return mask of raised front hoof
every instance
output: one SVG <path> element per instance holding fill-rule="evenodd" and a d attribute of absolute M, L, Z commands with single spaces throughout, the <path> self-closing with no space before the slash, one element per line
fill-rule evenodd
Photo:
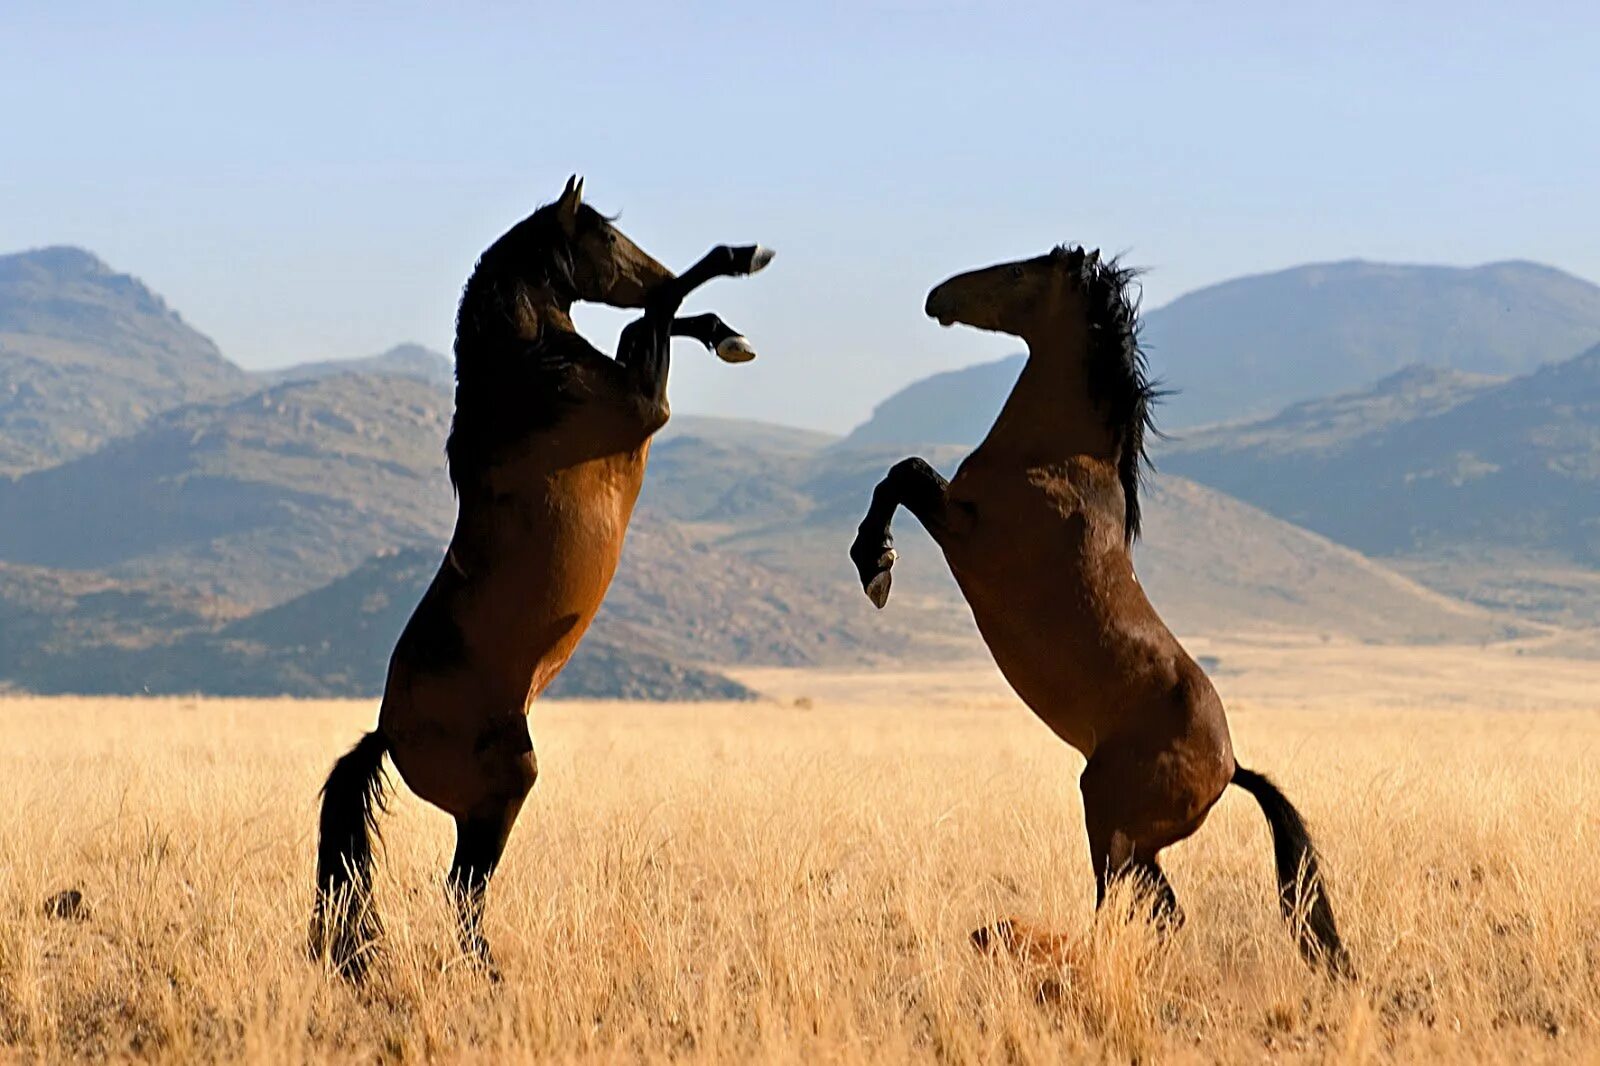
<path fill-rule="evenodd" d="M 776 254 L 775 250 L 760 245 L 734 246 L 731 250 L 733 268 L 732 273 L 739 275 L 750 275 L 760 272 L 772 261 Z"/>
<path fill-rule="evenodd" d="M 757 353 L 745 337 L 735 336 L 724 339 L 716 345 L 715 352 L 722 361 L 732 364 L 739 364 L 746 363 L 755 359 Z"/>
<path fill-rule="evenodd" d="M 898 557 L 897 550 L 887 546 L 874 548 L 858 542 L 851 550 L 851 557 L 856 566 L 866 596 L 880 610 L 887 604 L 892 585 L 892 568 Z"/>

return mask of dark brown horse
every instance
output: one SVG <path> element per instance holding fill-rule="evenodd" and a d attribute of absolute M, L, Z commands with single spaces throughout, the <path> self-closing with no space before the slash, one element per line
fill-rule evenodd
<path fill-rule="evenodd" d="M 1135 577 L 1130 551 L 1141 523 L 1138 490 L 1153 397 L 1137 338 L 1137 308 L 1128 291 L 1133 272 L 1078 248 L 1059 247 L 1047 255 L 955 276 L 929 293 L 925 312 L 947 326 L 956 322 L 1025 339 L 1030 357 L 989 434 L 948 483 L 921 458 L 904 459 L 877 487 L 850 553 L 867 594 L 880 609 L 888 598 L 895 558 L 889 524 L 897 507 L 909 509 L 940 545 L 998 667 L 1019 695 L 1056 734 L 1088 758 L 1080 784 L 1100 903 L 1113 879 L 1132 876 L 1149 895 L 1154 917 L 1171 926 L 1182 919 L 1172 887 L 1158 864 L 1161 850 L 1194 834 L 1229 783 L 1253 794 L 1271 825 L 1282 909 L 1294 925 L 1302 953 L 1341 974 L 1350 968 L 1321 880 L 1316 853 L 1298 811 L 1269 779 L 1236 764 L 1221 702 L 1208 679 L 1159 618 Z M 974 935 L 980 946 L 1011 939 L 1017 926 L 1005 923 Z"/>
<path fill-rule="evenodd" d="M 446 451 L 460 511 L 445 558 L 393 651 L 377 727 L 335 763 L 323 789 L 312 952 L 359 978 L 379 928 L 370 900 L 373 822 L 384 801 L 386 754 L 415 794 L 455 816 L 458 838 L 447 884 L 458 908 L 463 949 L 493 972 L 481 925 L 486 887 L 537 772 L 527 721 L 528 707 L 565 665 L 597 611 L 615 572 L 654 433 L 668 421 L 667 384 L 670 336 L 692 336 L 732 363 L 754 357 L 746 341 L 714 315 L 674 318 L 686 295 L 712 277 L 754 273 L 772 259 L 770 250 L 719 246 L 677 278 L 582 200 L 582 182 L 574 177 L 556 202 L 540 208 L 484 251 L 462 294 L 456 331 L 456 412 Z M 568 311 L 578 300 L 646 310 L 622 332 L 615 360 L 592 347 L 575 330 Z"/>

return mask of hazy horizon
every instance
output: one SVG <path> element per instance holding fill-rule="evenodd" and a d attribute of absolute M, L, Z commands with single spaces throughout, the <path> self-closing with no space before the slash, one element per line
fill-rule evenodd
<path fill-rule="evenodd" d="M 1252 5 L 1221 14 L 1181 6 L 1112 11 L 1024 5 L 991 12 L 966 3 L 883 3 L 800 12 L 703 5 L 689 15 L 631 3 L 551 13 L 477 4 L 445 14 L 402 3 L 373 16 L 290 3 L 265 12 L 180 2 L 155 11 L 25 0 L 7 12 L 11 30 L 0 42 L 0 85 L 16 101 L 0 181 L 0 251 L 75 243 L 146 282 L 246 368 L 368 355 L 409 340 L 448 352 L 455 299 L 475 255 L 507 226 L 556 193 L 569 171 L 585 173 L 591 200 L 664 262 L 681 267 L 718 240 L 762 240 L 781 254 L 762 278 L 711 285 L 693 301 L 748 330 L 764 358 L 734 369 L 687 350 L 675 364 L 675 408 L 845 431 L 906 380 L 1014 352 L 1014 339 L 938 329 L 921 317 L 922 294 L 948 273 L 1074 240 L 1120 252 L 1146 268 L 1147 307 L 1231 277 L 1348 258 L 1464 266 L 1519 258 L 1600 279 L 1592 186 L 1600 145 L 1579 105 L 1600 90 L 1592 55 L 1600 13 L 1576 8 L 1559 21 L 1489 8 L 1347 6 L 1337 16 Z M 579 326 L 609 349 L 624 314 L 585 309 Z"/>

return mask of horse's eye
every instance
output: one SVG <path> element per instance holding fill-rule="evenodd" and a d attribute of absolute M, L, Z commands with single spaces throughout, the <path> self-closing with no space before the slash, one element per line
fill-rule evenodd
<path fill-rule="evenodd" d="M 1025 275 L 1025 269 L 1020 265 L 1013 265 L 1008 269 L 1009 277 L 1013 280 L 1021 280 Z"/>

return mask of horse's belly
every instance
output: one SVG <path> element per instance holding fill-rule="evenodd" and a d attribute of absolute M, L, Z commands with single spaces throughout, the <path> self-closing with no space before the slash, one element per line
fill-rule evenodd
<path fill-rule="evenodd" d="M 1052 543 L 1050 538 L 1007 538 L 1009 543 L 987 543 L 979 537 L 947 548 L 947 557 L 980 632 L 1000 671 L 1017 694 L 1057 735 L 1087 756 L 1095 749 L 1107 687 L 1100 679 L 1104 666 L 1103 628 L 1088 587 L 1078 576 L 1081 560 L 1071 554 L 1072 537 L 1064 535 Z"/>
<path fill-rule="evenodd" d="M 470 655 L 490 670 L 505 669 L 523 696 L 530 698 L 553 678 L 571 657 L 603 601 L 619 564 L 625 530 L 625 520 L 590 519 L 549 529 L 540 543 L 529 545 L 525 554 L 502 561 L 463 621 Z"/>
<path fill-rule="evenodd" d="M 1061 738 L 1088 757 L 1096 747 L 1096 715 L 1087 709 L 1096 697 L 1090 671 L 1073 668 L 1086 660 L 1073 635 L 1039 627 L 1006 612 L 974 608 L 974 620 L 1002 675 L 1025 704 Z"/>

